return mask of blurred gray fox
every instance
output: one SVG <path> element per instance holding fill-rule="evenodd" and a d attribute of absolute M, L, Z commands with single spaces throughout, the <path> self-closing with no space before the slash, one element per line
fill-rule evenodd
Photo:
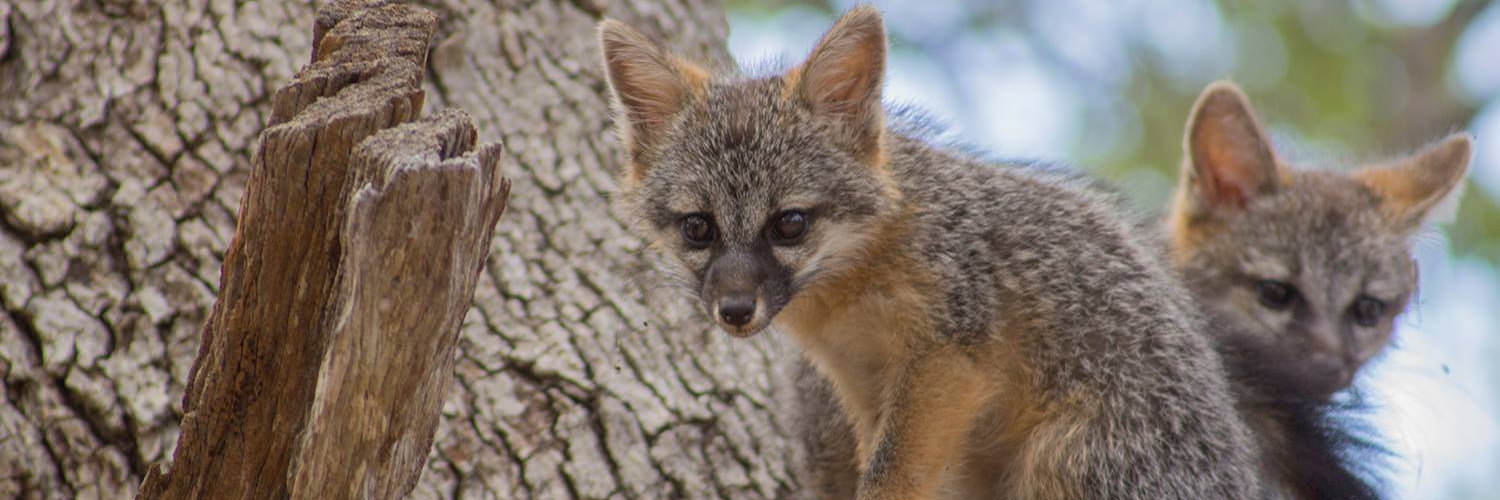
<path fill-rule="evenodd" d="M 1249 431 L 1235 412 L 1224 371 L 1189 297 L 1144 236 L 1119 214 L 1112 197 L 1075 178 L 990 164 L 930 145 L 909 127 L 889 122 L 879 100 L 887 47 L 882 21 L 875 9 L 863 5 L 848 12 L 824 35 L 805 62 L 782 74 L 763 78 L 708 73 L 617 21 L 600 23 L 601 47 L 627 161 L 615 200 L 618 211 L 665 257 L 663 267 L 696 296 L 721 330 L 745 338 L 772 325 L 795 340 L 837 397 L 837 413 L 853 430 L 854 471 L 840 491 L 864 500 L 956 498 L 1082 499 L 1252 499 L 1260 494 Z"/>
<path fill-rule="evenodd" d="M 1384 453 L 1377 445 L 1349 428 L 1352 418 L 1331 395 L 1350 386 L 1357 370 L 1389 343 L 1394 321 L 1417 286 L 1417 270 L 1407 242 L 1444 200 L 1453 198 L 1468 166 L 1471 140 L 1465 133 L 1454 134 L 1410 156 L 1349 172 L 1293 169 L 1278 159 L 1260 128 L 1244 95 L 1230 83 L 1215 83 L 1201 93 L 1188 120 L 1180 183 L 1165 225 L 1172 263 L 1209 319 L 1211 332 L 1231 378 L 1231 388 L 1262 449 L 1261 470 L 1268 489 L 1285 498 L 1320 499 L 1378 498 L 1377 475 L 1368 462 Z"/>

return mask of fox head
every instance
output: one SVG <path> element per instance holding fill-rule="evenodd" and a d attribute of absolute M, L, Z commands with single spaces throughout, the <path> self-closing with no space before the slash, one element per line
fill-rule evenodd
<path fill-rule="evenodd" d="M 1357 369 L 1388 344 L 1395 317 L 1404 309 L 1417 284 L 1417 272 L 1407 242 L 1442 201 L 1454 196 L 1468 165 L 1471 139 L 1465 134 L 1454 134 L 1410 156 L 1348 172 L 1291 169 L 1277 158 L 1242 93 L 1230 83 L 1215 83 L 1198 98 L 1187 125 L 1180 182 L 1168 223 L 1173 262 L 1214 323 L 1214 333 L 1233 346 L 1274 353 L 1265 369 L 1312 397 L 1326 397 L 1350 384 Z"/>
<path fill-rule="evenodd" d="M 604 66 L 612 92 L 617 130 L 628 159 L 616 198 L 618 209 L 657 250 L 667 254 L 668 272 L 700 299 L 706 312 L 729 334 L 745 337 L 758 332 L 800 291 L 841 270 L 868 240 L 875 223 L 894 211 L 896 188 L 883 159 L 883 129 L 880 99 L 886 44 L 882 20 L 872 7 L 857 7 L 846 14 L 825 34 L 805 62 L 780 75 L 763 78 L 711 74 L 699 66 L 672 55 L 640 33 L 616 21 L 604 20 L 599 30 Z"/>

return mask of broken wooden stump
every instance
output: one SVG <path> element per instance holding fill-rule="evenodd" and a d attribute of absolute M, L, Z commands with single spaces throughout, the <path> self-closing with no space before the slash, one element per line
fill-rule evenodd
<path fill-rule="evenodd" d="M 509 188 L 496 169 L 500 145 L 477 145 L 474 124 L 463 111 L 451 110 L 414 122 L 422 107 L 421 77 L 435 17 L 421 8 L 387 3 L 335 2 L 318 14 L 313 62 L 273 96 L 271 125 L 260 135 L 234 236 L 224 259 L 220 293 L 202 333 L 202 343 L 186 390 L 181 434 L 169 470 L 153 464 L 142 486 L 140 498 L 401 498 L 417 483 L 451 379 L 455 345 Z"/>

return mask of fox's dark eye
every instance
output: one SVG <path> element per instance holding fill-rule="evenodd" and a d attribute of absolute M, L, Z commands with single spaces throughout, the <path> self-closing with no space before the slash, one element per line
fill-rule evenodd
<path fill-rule="evenodd" d="M 1366 296 L 1361 296 L 1354 301 L 1349 310 L 1350 313 L 1355 322 L 1362 326 L 1369 327 L 1375 326 L 1384 315 L 1386 305 L 1382 301 Z"/>
<path fill-rule="evenodd" d="M 780 245 L 790 245 L 798 243 L 806 231 L 808 224 L 808 217 L 805 212 L 794 210 L 789 210 L 779 214 L 770 225 L 770 236 L 773 242 Z"/>
<path fill-rule="evenodd" d="M 1280 310 L 1289 307 L 1297 297 L 1297 290 L 1291 285 L 1287 283 L 1273 280 L 1260 280 L 1256 285 L 1260 301 L 1264 306 L 1274 310 Z"/>
<path fill-rule="evenodd" d="M 698 248 L 705 248 L 711 244 L 714 238 L 715 233 L 713 225 L 706 216 L 699 214 L 692 214 L 683 218 L 681 222 L 681 227 L 684 238 L 689 245 Z"/>

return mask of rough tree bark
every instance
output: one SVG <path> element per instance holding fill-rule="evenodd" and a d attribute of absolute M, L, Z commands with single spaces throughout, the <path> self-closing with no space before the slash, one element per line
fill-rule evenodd
<path fill-rule="evenodd" d="M 219 271 L 241 201 L 255 136 L 271 121 L 270 96 L 309 55 L 313 6 L 286 2 L 170 2 L 41 0 L 0 6 L 0 268 L 0 497 L 87 498 L 132 496 L 150 464 L 169 459 L 176 442 L 183 395 L 213 297 L 220 291 Z M 502 174 L 515 180 L 507 215 L 498 228 L 470 311 L 461 328 L 455 387 L 447 398 L 427 466 L 412 495 L 417 498 L 768 498 L 795 489 L 788 459 L 795 450 L 784 437 L 771 380 L 784 350 L 771 339 L 743 342 L 712 334 L 686 301 L 639 280 L 642 246 L 607 208 L 618 155 L 612 140 L 593 33 L 595 22 L 607 14 L 656 33 L 690 55 L 723 62 L 724 23 L 718 6 L 701 0 L 491 2 L 454 0 L 426 3 L 440 18 L 427 68 L 428 112 L 455 106 L 473 113 L 483 142 L 503 140 Z"/>

